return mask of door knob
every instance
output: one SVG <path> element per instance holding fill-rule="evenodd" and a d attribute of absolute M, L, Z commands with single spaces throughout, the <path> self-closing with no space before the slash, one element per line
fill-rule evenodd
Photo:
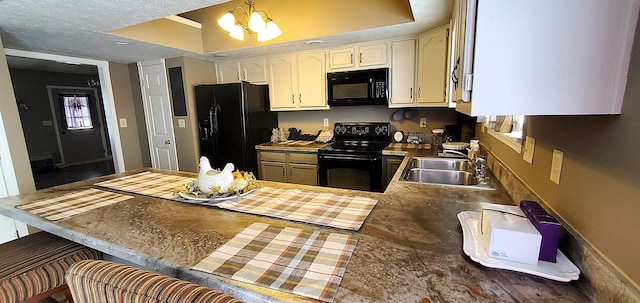
<path fill-rule="evenodd" d="M 167 140 L 163 142 L 166 144 L 170 144 L 171 143 L 170 140 Z"/>

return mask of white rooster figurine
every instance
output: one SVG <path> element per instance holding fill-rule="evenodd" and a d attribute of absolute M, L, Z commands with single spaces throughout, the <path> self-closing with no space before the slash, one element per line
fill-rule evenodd
<path fill-rule="evenodd" d="M 232 163 L 227 163 L 222 171 L 213 169 L 211 166 L 208 158 L 204 156 L 200 158 L 198 180 L 198 187 L 202 193 L 210 193 L 215 191 L 219 193 L 227 193 L 234 179 L 233 175 L 232 173 L 235 167 Z"/>

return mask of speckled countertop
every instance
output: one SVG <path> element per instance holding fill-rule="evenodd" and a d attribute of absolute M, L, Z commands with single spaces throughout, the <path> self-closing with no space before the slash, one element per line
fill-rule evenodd
<path fill-rule="evenodd" d="M 353 234 L 358 238 L 358 244 L 350 261 L 334 302 L 534 302 L 590 302 L 582 283 L 576 282 L 562 283 L 521 273 L 486 268 L 470 260 L 462 251 L 462 232 L 456 214 L 462 211 L 478 210 L 481 202 L 514 204 L 502 187 L 496 190 L 479 190 L 400 182 L 398 172 L 385 193 L 376 193 L 269 182 L 261 182 L 269 186 L 373 197 L 380 200 L 361 229 Z M 233 295 L 248 302 L 315 302 L 315 300 L 230 280 L 188 269 L 254 221 L 312 229 L 326 229 L 317 226 L 160 199 L 141 196 L 56 222 L 51 222 L 17 209 L 15 205 L 65 193 L 71 190 L 90 187 L 94 183 L 119 176 L 141 172 L 137 170 L 118 175 L 99 178 L 43 190 L 30 194 L 0 199 L 0 213 L 44 230 L 100 250 L 150 269 L 205 285 Z M 400 172 L 408 161 L 408 156 L 400 166 Z M 169 172 L 189 176 L 196 176 L 189 173 Z"/>

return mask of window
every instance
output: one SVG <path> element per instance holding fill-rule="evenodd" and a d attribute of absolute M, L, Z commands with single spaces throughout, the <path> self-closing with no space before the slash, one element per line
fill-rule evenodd
<path fill-rule="evenodd" d="M 69 95 L 61 95 L 64 114 L 66 120 L 67 130 L 89 129 L 93 128 L 91 115 L 90 110 L 88 105 L 90 100 L 89 96 Z"/>
<path fill-rule="evenodd" d="M 515 115 L 513 116 L 504 115 L 500 116 L 484 116 L 484 123 L 488 133 L 500 141 L 504 143 L 516 151 L 521 153 L 523 140 L 523 127 L 525 119 L 525 115 Z"/>

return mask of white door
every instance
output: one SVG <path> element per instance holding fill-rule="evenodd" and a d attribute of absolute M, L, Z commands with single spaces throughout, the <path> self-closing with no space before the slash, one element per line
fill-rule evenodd
<path fill-rule="evenodd" d="M 153 168 L 173 170 L 178 170 L 178 164 L 174 133 L 172 121 L 172 114 L 168 88 L 165 64 L 164 60 L 139 62 L 138 65 L 142 90 L 142 94 L 144 99 L 144 108 L 148 138 L 152 164 Z"/>

